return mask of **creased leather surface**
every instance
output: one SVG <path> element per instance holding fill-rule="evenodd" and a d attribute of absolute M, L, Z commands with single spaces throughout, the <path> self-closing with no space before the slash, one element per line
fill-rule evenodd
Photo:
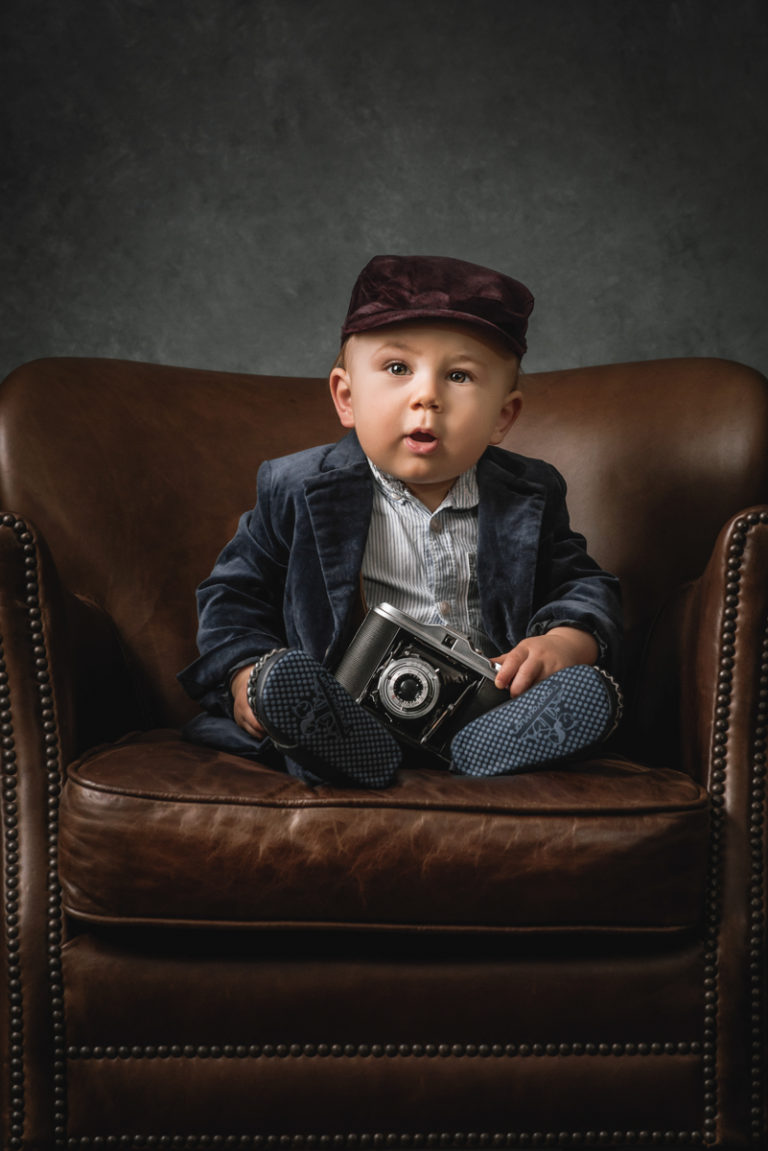
<path fill-rule="evenodd" d="M 545 1116 L 551 1131 L 695 1130 L 698 1116 L 695 1104 L 700 1073 L 700 1059 L 691 1056 L 650 1058 L 606 1059 L 598 1057 L 556 1060 L 534 1059 L 267 1059 L 256 1061 L 232 1059 L 73 1061 L 69 1068 L 69 1131 L 78 1135 L 107 1136 L 127 1131 L 156 1135 L 191 1132 L 224 1138 L 255 1130 L 276 1136 L 310 1135 L 332 1137 L 334 1133 L 496 1131 L 539 1131 Z"/>
<path fill-rule="evenodd" d="M 701 1040 L 703 984 L 701 951 L 695 942 L 660 936 L 637 938 L 497 935 L 489 936 L 399 933 L 237 932 L 162 931 L 156 928 L 99 930 L 80 934 L 68 942 L 63 956 L 68 1008 L 67 1042 L 106 1050 L 111 1045 L 132 1047 L 258 1045 L 350 1045 L 475 1044 L 676 1044 Z"/>
<path fill-rule="evenodd" d="M 700 917 L 706 846 L 707 804 L 705 793 L 688 777 L 672 770 L 644 768 L 619 759 L 593 760 L 577 765 L 480 781 L 456 779 L 439 772 L 401 771 L 397 787 L 380 792 L 313 790 L 297 780 L 241 759 L 182 742 L 171 733 L 149 733 L 102 750 L 71 767 L 61 809 L 61 868 L 66 910 L 76 918 L 210 924 L 352 924 L 387 927 L 417 925 L 426 928 L 617 928 L 672 929 L 694 924 Z"/>

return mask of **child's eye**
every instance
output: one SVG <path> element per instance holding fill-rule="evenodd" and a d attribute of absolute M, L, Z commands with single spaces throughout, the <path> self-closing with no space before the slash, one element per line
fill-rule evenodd
<path fill-rule="evenodd" d="M 391 375 L 400 376 L 407 374 L 408 370 L 407 366 L 404 362 L 396 361 L 386 365 L 386 369 Z"/>
<path fill-rule="evenodd" d="M 449 381 L 457 383 L 464 383 L 470 381 L 470 376 L 468 372 L 460 370 L 454 370 L 449 373 Z"/>

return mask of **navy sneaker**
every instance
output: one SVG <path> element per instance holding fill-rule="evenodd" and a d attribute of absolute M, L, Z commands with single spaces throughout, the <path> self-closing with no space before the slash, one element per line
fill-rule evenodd
<path fill-rule="evenodd" d="M 604 740 L 615 730 L 621 716 L 622 702 L 620 688 L 607 673 L 592 665 L 575 665 L 561 670 L 536 684 L 521 695 L 497 706 L 471 722 L 454 737 L 451 746 L 452 757 L 451 772 L 471 776 L 493 776 L 536 766 L 572 755 Z"/>
<path fill-rule="evenodd" d="M 399 745 L 380 723 L 364 710 L 325 668 L 300 649 L 283 649 L 270 654 L 257 668 L 249 685 L 248 702 L 275 745 L 297 763 L 328 783 L 360 785 L 369 788 L 388 787 L 393 781 L 402 756 Z"/>

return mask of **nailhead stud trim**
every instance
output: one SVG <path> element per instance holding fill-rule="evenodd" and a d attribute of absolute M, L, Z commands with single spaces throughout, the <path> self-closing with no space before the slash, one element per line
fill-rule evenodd
<path fill-rule="evenodd" d="M 721 628 L 718 667 L 718 688 L 711 752 L 712 774 L 710 833 L 705 929 L 704 983 L 703 1072 L 703 1137 L 706 1145 L 716 1140 L 719 1103 L 717 1077 L 717 1036 L 719 940 L 722 915 L 722 871 L 721 848 L 724 832 L 724 797 L 726 781 L 727 752 L 732 704 L 732 672 L 735 650 L 735 638 L 741 586 L 741 562 L 746 541 L 744 521 L 739 520 L 732 538 L 726 566 L 726 597 Z"/>
<path fill-rule="evenodd" d="M 456 1149 L 462 1151 L 473 1148 L 603 1147 L 610 1151 L 617 1145 L 654 1146 L 667 1149 L 673 1146 L 701 1146 L 701 1136 L 699 1132 L 589 1130 L 582 1132 L 438 1132 L 420 1133 L 374 1132 L 326 1134 L 238 1135 L 117 1135 L 70 1138 L 67 1145 L 70 1151 L 146 1151 L 152 1147 L 174 1151 L 197 1151 L 203 1149 L 230 1151 L 274 1151 L 288 1149 L 299 1151 L 319 1151 L 383 1149 Z"/>
<path fill-rule="evenodd" d="M 766 1026 L 765 975 L 767 958 L 765 953 L 766 909 L 766 894 L 764 890 L 765 861 L 764 854 L 764 831 L 766 812 L 766 739 L 768 735 L 768 620 L 762 638 L 761 661 L 753 751 L 750 800 L 750 936 L 749 940 L 750 978 L 752 1000 L 751 1023 L 751 1137 L 756 1146 L 764 1146 L 765 1103 L 764 1098 L 766 1069 L 764 1065 L 764 1039 Z M 766 515 L 763 522 L 768 522 Z"/>
<path fill-rule="evenodd" d="M 61 954 L 62 936 L 62 916 L 57 857 L 58 843 L 58 814 L 61 785 L 61 764 L 53 690 L 50 680 L 50 668 L 39 601 L 39 577 L 37 553 L 33 536 L 24 521 L 6 513 L 0 519 L 0 525 L 13 530 L 22 549 L 25 569 L 25 598 L 28 634 L 35 661 L 37 689 L 44 744 L 47 781 L 47 874 L 48 910 L 47 933 L 48 979 L 53 1037 L 54 1137 L 56 1149 L 66 1147 L 66 1052 Z M 9 960 L 10 1062 L 10 1130 L 9 1151 L 18 1151 L 23 1147 L 26 1112 L 23 1069 L 24 1029 L 19 930 L 19 831 L 16 755 L 7 668 L 0 637 L 0 717 L 4 806 L 4 818 L 6 944 Z"/>
<path fill-rule="evenodd" d="M 19 950 L 19 839 L 16 753 L 10 704 L 10 693 L 3 641 L 0 635 L 0 723 L 2 727 L 2 776 L 4 824 L 4 885 L 5 939 L 8 965 L 10 1110 L 10 1136 L 9 1147 L 12 1151 L 20 1147 L 24 1129 L 25 1107 L 23 1056 L 24 1030 L 22 984 Z"/>
<path fill-rule="evenodd" d="M 717 988 L 718 940 L 722 908 L 720 847 L 724 836 L 725 813 L 723 808 L 727 762 L 726 756 L 732 699 L 732 672 L 741 588 L 741 566 L 748 535 L 756 526 L 768 524 L 768 512 L 752 512 L 735 523 L 727 563 L 726 600 L 720 641 L 719 688 L 712 753 L 712 818 L 710 838 L 710 872 L 705 986 L 711 988 L 705 993 L 704 1072 L 705 1102 L 704 1138 L 707 1143 L 715 1140 L 718 1110 L 717 1085 Z M 754 1145 L 763 1148 L 765 1139 L 765 1075 L 763 1046 L 766 1026 L 764 977 L 766 959 L 765 950 L 764 828 L 765 816 L 766 735 L 768 728 L 768 623 L 766 619 L 763 631 L 757 707 L 750 775 L 749 841 L 751 864 L 749 891 L 750 896 L 749 951 L 751 1019 L 750 1081 L 751 1085 L 751 1138 Z"/>

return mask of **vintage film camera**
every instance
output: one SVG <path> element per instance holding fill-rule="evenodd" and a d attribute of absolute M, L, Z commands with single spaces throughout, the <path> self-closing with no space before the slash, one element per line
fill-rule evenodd
<path fill-rule="evenodd" d="M 495 665 L 471 646 L 466 636 L 439 625 L 422 624 L 388 603 L 382 603 L 368 612 L 335 673 L 337 679 L 357 701 L 393 731 L 404 742 L 430 751 L 450 763 L 450 744 L 454 735 L 474 718 L 509 699 L 509 693 L 494 686 Z"/>

